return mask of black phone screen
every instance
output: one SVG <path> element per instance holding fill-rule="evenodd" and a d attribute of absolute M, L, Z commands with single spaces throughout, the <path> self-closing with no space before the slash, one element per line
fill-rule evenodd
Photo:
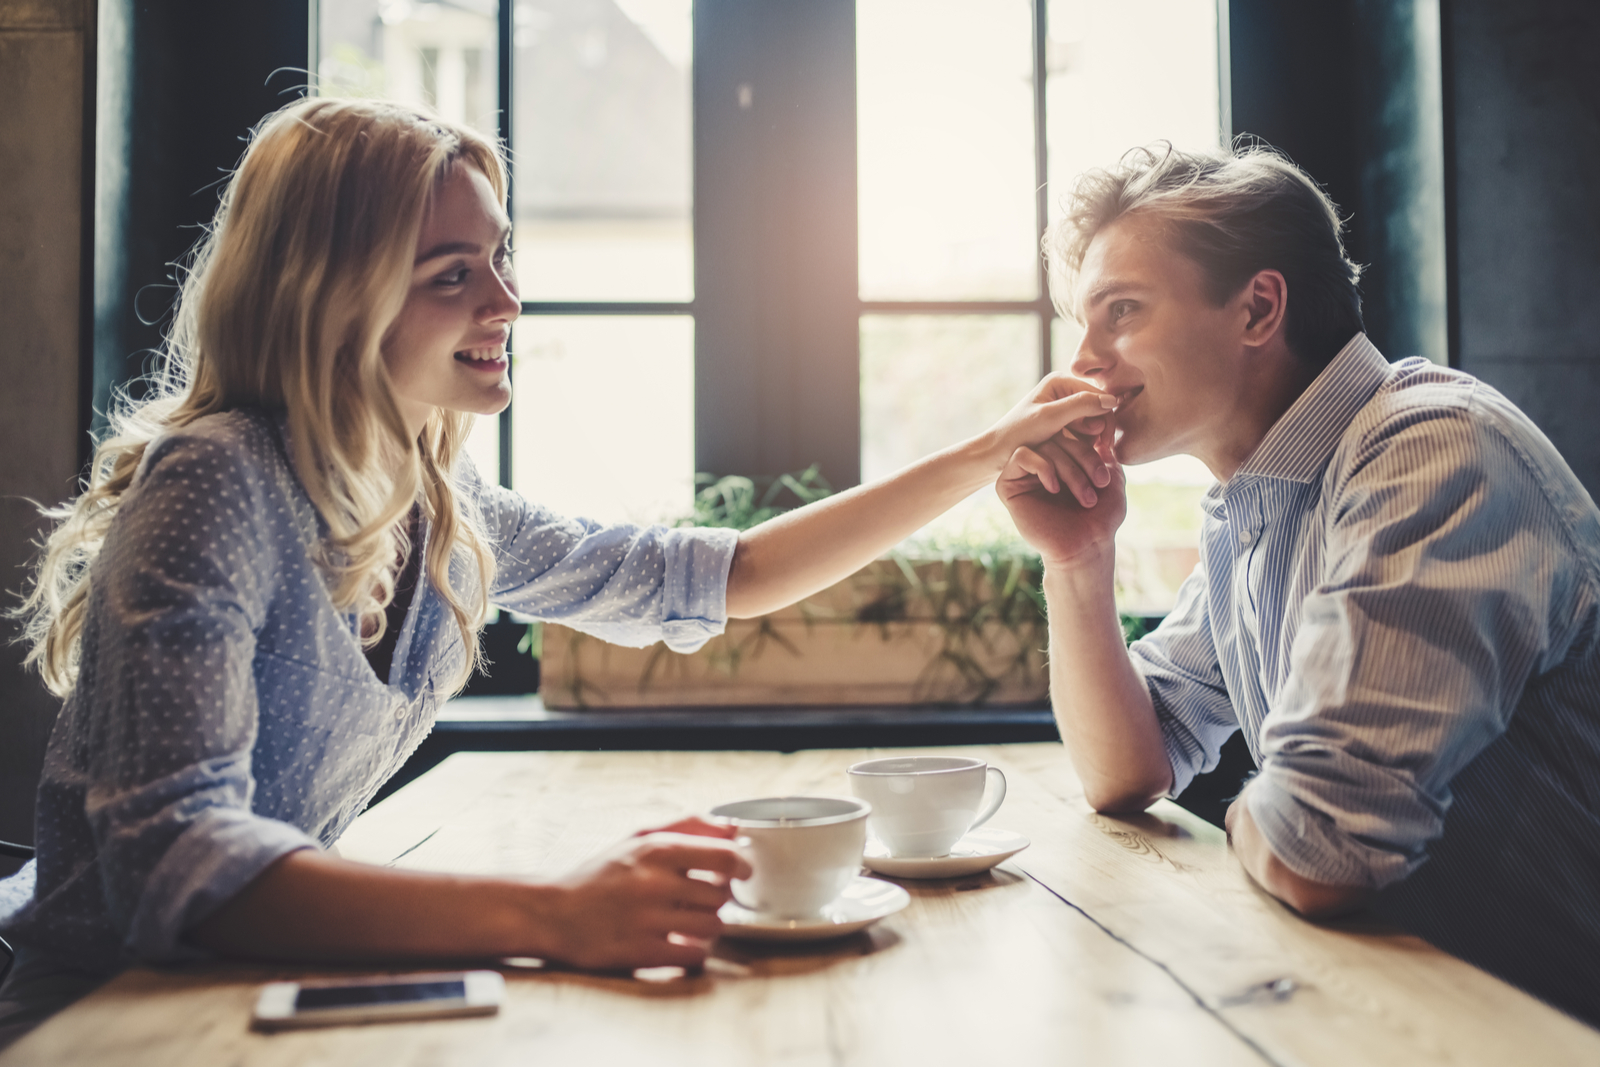
<path fill-rule="evenodd" d="M 439 981 L 340 986 L 303 987 L 298 991 L 295 1001 L 295 1011 L 315 1010 L 365 1005 L 441 1000 L 463 1000 L 466 995 L 464 979 Z"/>

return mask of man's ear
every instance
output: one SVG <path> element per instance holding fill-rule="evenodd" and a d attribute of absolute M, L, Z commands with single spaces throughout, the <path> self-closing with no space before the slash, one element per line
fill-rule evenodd
<path fill-rule="evenodd" d="M 1281 273 L 1273 268 L 1259 272 L 1248 282 L 1242 294 L 1245 309 L 1248 313 L 1243 341 L 1254 346 L 1264 345 L 1280 334 L 1284 327 L 1288 297 L 1286 281 Z"/>

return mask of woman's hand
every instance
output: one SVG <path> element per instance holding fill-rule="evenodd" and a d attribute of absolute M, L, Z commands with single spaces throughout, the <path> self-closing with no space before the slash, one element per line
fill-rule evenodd
<path fill-rule="evenodd" d="M 1003 474 L 1021 464 L 1036 481 L 1035 486 L 1055 495 L 1064 485 L 1084 508 L 1092 508 L 1097 500 L 1097 488 L 1110 484 L 1112 465 L 1109 448 L 1110 411 L 1116 407 L 1117 399 L 1067 375 L 1058 373 L 1049 375 L 981 437 L 994 472 Z"/>
<path fill-rule="evenodd" d="M 877 482 L 842 492 L 778 517 L 742 533 L 729 574 L 726 605 L 729 617 L 745 618 L 770 612 L 810 595 L 865 566 L 944 511 L 996 479 L 1023 447 L 1036 451 L 1050 442 L 1070 462 L 1036 470 L 1033 476 L 1051 493 L 1066 487 L 1072 500 L 1092 508 L 1099 487 L 1110 483 L 1110 470 L 1091 442 L 1105 430 L 1107 412 L 1116 405 L 1115 399 L 1065 375 L 1050 375 L 989 430 L 921 460 Z"/>
<path fill-rule="evenodd" d="M 539 921 L 555 938 L 551 956 L 583 968 L 608 969 L 673 965 L 691 967 L 702 964 L 707 954 L 707 944 L 723 930 L 717 911 L 730 897 L 729 881 L 751 875 L 749 864 L 725 838 L 732 830 L 688 819 L 674 825 L 690 832 L 663 830 L 647 832 L 626 841 L 551 887 L 554 892 L 542 900 Z"/>

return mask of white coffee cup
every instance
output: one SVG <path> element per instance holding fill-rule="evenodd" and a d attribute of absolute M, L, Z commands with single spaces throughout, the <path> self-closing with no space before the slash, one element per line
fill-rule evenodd
<path fill-rule="evenodd" d="M 964 834 L 990 819 L 1004 801 L 1007 781 L 1000 770 L 974 758 L 937 756 L 888 757 L 857 763 L 847 770 L 853 794 L 871 803 L 870 831 L 896 857 L 945 857 Z M 991 778 L 996 785 L 991 802 L 983 806 L 986 785 Z"/>
<path fill-rule="evenodd" d="M 763 798 L 727 803 L 711 809 L 712 820 L 736 827 L 740 836 L 736 843 L 754 870 L 750 880 L 734 880 L 731 886 L 736 902 L 761 915 L 784 919 L 814 918 L 843 892 L 860 870 L 871 804 L 856 798 L 807 796 Z"/>

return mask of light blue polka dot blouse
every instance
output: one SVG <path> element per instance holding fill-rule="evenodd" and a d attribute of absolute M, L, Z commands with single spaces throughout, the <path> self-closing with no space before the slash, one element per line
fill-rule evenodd
<path fill-rule="evenodd" d="M 285 853 L 334 842 L 431 729 L 444 684 L 463 658 L 461 639 L 447 608 L 423 575 L 401 631 L 388 680 L 377 679 L 357 639 L 357 619 L 334 608 L 312 556 L 320 519 L 293 471 L 279 420 L 258 411 L 240 410 L 209 417 L 152 444 L 94 566 L 79 680 L 52 733 L 37 802 L 37 862 L 0 885 L 0 928 L 14 944 L 78 969 L 111 971 L 131 960 L 168 961 L 203 955 L 183 942 L 183 933 Z M 724 626 L 726 582 L 737 535 L 731 531 L 610 526 L 559 517 L 508 490 L 485 484 L 466 464 L 460 492 L 482 515 L 498 564 L 490 601 L 498 606 L 578 628 L 613 642 L 641 646 L 660 640 L 679 652 L 696 649 Z"/>

